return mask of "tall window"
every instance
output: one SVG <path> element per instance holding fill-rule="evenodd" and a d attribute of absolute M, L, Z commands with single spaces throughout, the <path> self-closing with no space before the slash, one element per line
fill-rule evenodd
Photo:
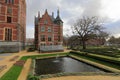
<path fill-rule="evenodd" d="M 45 27 L 43 26 L 41 26 L 41 32 L 44 32 L 45 31 Z"/>
<path fill-rule="evenodd" d="M 41 35 L 41 41 L 45 41 L 45 35 Z"/>
<path fill-rule="evenodd" d="M 48 32 L 51 32 L 51 27 L 48 27 Z"/>
<path fill-rule="evenodd" d="M 49 34 L 48 37 L 48 41 L 52 41 L 52 38 Z"/>
<path fill-rule="evenodd" d="M 12 29 L 10 28 L 5 28 L 5 41 L 12 41 Z"/>
<path fill-rule="evenodd" d="M 9 3 L 14 4 L 14 0 L 5 0 L 6 3 Z"/>
<path fill-rule="evenodd" d="M 8 16 L 7 17 L 7 23 L 11 23 L 12 22 L 12 18 Z"/>

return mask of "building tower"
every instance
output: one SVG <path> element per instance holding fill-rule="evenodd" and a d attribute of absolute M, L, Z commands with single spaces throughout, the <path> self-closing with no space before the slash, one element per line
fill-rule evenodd
<path fill-rule="evenodd" d="M 0 0 L 0 52 L 18 52 L 24 49 L 25 47 L 26 31 L 26 4 L 25 0 Z"/>
<path fill-rule="evenodd" d="M 35 18 L 35 45 L 36 49 L 41 50 L 39 51 L 43 52 L 47 51 L 45 52 L 54 51 L 63 51 L 63 45 L 62 47 L 63 41 L 63 22 L 60 17 L 59 10 L 57 10 L 57 16 L 58 17 L 54 18 L 54 14 L 52 11 L 52 15 L 49 15 L 47 10 L 46 8 L 44 15 L 43 14 L 40 18 L 40 12 L 38 12 L 38 16 L 36 17 Z"/>

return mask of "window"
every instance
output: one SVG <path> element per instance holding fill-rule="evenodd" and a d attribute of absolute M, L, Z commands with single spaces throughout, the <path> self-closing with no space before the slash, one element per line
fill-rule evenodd
<path fill-rule="evenodd" d="M 41 46 L 45 46 L 46 44 L 45 43 L 41 43 Z"/>
<path fill-rule="evenodd" d="M 11 17 L 7 17 L 7 23 L 11 23 L 12 22 Z"/>
<path fill-rule="evenodd" d="M 41 41 L 45 41 L 45 35 L 41 35 Z"/>
<path fill-rule="evenodd" d="M 14 0 L 7 0 L 4 2 L 14 4 Z"/>
<path fill-rule="evenodd" d="M 41 28 L 41 32 L 44 32 L 45 31 L 45 27 L 43 25 Z"/>
<path fill-rule="evenodd" d="M 10 7 L 7 8 L 7 13 L 10 14 L 12 13 L 12 8 Z"/>
<path fill-rule="evenodd" d="M 49 22 L 46 20 L 45 19 L 44 24 L 47 24 Z"/>
<path fill-rule="evenodd" d="M 5 41 L 12 41 L 12 29 L 10 28 L 5 28 Z"/>
<path fill-rule="evenodd" d="M 51 32 L 51 27 L 48 27 L 48 32 Z"/>
<path fill-rule="evenodd" d="M 49 35 L 48 37 L 48 41 L 52 41 L 52 37 Z"/>

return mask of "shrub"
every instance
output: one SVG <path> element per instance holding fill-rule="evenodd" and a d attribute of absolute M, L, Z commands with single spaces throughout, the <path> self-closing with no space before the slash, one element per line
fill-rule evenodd
<path fill-rule="evenodd" d="M 27 80 L 39 80 L 39 77 L 38 76 L 28 75 Z"/>

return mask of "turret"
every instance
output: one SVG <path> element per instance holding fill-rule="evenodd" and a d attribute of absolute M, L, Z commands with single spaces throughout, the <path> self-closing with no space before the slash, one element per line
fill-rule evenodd
<path fill-rule="evenodd" d="M 57 16 L 54 22 L 54 23 L 59 25 L 63 25 L 63 21 L 61 19 L 59 13 L 59 8 L 57 11 Z"/>

